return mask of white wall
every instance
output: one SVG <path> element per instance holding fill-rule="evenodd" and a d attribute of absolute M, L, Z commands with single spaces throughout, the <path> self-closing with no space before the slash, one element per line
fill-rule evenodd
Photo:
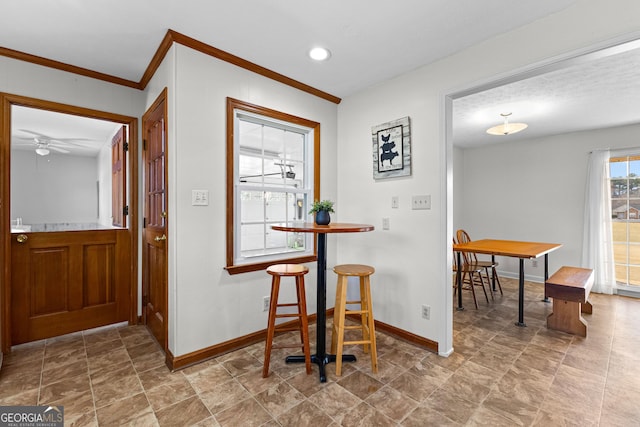
<path fill-rule="evenodd" d="M 0 57 L 0 92 L 56 102 L 69 105 L 135 117 L 139 117 L 144 106 L 144 95 L 142 91 L 81 76 L 4 57 Z M 95 191 L 97 178 L 94 171 L 93 181 L 92 185 Z M 96 203 L 93 203 L 93 223 L 97 217 L 95 210 Z"/>
<path fill-rule="evenodd" d="M 640 3 L 630 0 L 596 0 L 577 2 L 565 10 L 462 51 L 457 54 L 344 99 L 339 108 L 338 204 L 341 220 L 355 220 L 380 225 L 382 217 L 390 217 L 390 231 L 377 231 L 361 238 L 341 239 L 338 262 L 354 261 L 371 262 L 376 268 L 373 300 L 377 319 L 438 342 L 440 353 L 447 354 L 452 348 L 451 232 L 453 223 L 453 212 L 447 211 L 447 201 L 454 194 L 447 194 L 448 176 L 446 152 L 444 96 L 465 89 L 469 89 L 552 57 L 577 51 L 628 33 L 640 31 Z M 374 182 L 371 170 L 371 126 L 410 115 L 412 126 L 412 177 Z M 411 211 L 409 205 L 411 195 L 431 194 L 432 209 L 428 211 Z M 431 320 L 422 320 L 420 310 L 422 303 L 431 305 Z M 400 197 L 400 209 L 391 210 L 391 198 L 394 194 Z"/>
<path fill-rule="evenodd" d="M 464 150 L 458 147 L 454 147 L 452 151 L 452 156 L 454 176 L 453 177 L 453 231 L 454 231 L 460 228 L 464 228 L 464 224 L 462 216 L 464 207 L 463 200 L 464 202 L 464 180 L 465 176 L 464 163 Z"/>
<path fill-rule="evenodd" d="M 138 90 L 85 77 L 0 56 L 0 92 L 46 100 L 71 105 L 135 117 L 139 117 L 144 109 L 144 93 Z M 4 254 L 0 254 L 1 260 Z"/>
<path fill-rule="evenodd" d="M 101 149 L 97 157 L 97 174 L 99 185 L 99 212 L 98 223 L 104 226 L 110 226 L 113 224 L 112 209 L 112 150 L 110 144 L 105 144 Z"/>
<path fill-rule="evenodd" d="M 226 200 L 226 98 L 231 97 L 319 122 L 321 126 L 321 198 L 335 199 L 337 194 L 335 169 L 336 151 L 337 105 L 179 45 L 174 45 L 148 90 L 148 106 L 163 87 L 167 85 L 169 96 L 169 146 L 168 150 L 169 178 L 169 306 L 169 346 L 173 354 L 178 356 L 264 329 L 267 321 L 267 313 L 262 311 L 262 298 L 270 291 L 270 276 L 263 271 L 230 275 L 224 270 L 226 258 L 225 228 Z M 311 263 L 307 280 L 308 312 L 315 312 L 315 263 Z M 191 189 L 209 190 L 210 206 L 191 206 Z M 336 241 L 329 239 L 329 265 L 335 262 Z M 292 287 L 283 286 L 282 298 L 296 298 Z M 331 283 L 328 294 L 334 292 L 335 284 Z"/>
<path fill-rule="evenodd" d="M 11 219 L 21 217 L 24 224 L 81 223 L 96 223 L 98 218 L 97 161 L 96 157 L 76 156 L 52 152 L 47 156 L 36 155 L 35 151 L 12 150 L 11 165 Z"/>
<path fill-rule="evenodd" d="M 581 266 L 584 200 L 588 159 L 588 153 L 594 149 L 640 147 L 640 124 L 592 131 L 572 133 L 511 143 L 502 143 L 479 148 L 463 150 L 463 204 L 456 208 L 461 217 L 460 227 L 466 229 L 474 239 L 488 238 L 538 241 L 560 243 L 563 247 L 549 255 L 549 269 L 551 274 L 563 265 Z M 518 273 L 518 259 L 498 257 L 500 273 L 516 277 Z M 542 261 L 535 268 L 527 261 L 526 272 L 528 280 L 544 281 L 544 269 Z"/>
<path fill-rule="evenodd" d="M 41 66 L 4 57 L 0 57 L 0 92 L 29 97 L 38 99 L 134 117 L 140 117 L 144 107 L 144 95 L 142 91 Z M 94 168 L 94 172 L 91 185 L 95 194 L 97 176 Z M 96 201 L 93 205 L 93 222 L 97 220 Z M 13 207 L 11 216 L 15 216 Z M 12 165 L 12 173 L 16 167 Z M 52 153 L 53 158 L 58 156 Z"/>
<path fill-rule="evenodd" d="M 140 112 L 143 108 L 143 93 L 138 90 L 77 75 L 0 56 L 0 91 L 11 94 L 25 96 L 114 113 L 136 117 L 140 117 Z"/>

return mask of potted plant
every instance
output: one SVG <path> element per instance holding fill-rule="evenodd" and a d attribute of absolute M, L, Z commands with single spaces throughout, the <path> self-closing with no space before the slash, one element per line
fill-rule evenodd
<path fill-rule="evenodd" d="M 313 202 L 311 209 L 308 214 L 315 214 L 315 220 L 316 224 L 321 225 L 328 225 L 330 222 L 330 213 L 334 212 L 333 206 L 334 204 L 331 200 L 325 200 L 321 201 L 317 201 Z"/>

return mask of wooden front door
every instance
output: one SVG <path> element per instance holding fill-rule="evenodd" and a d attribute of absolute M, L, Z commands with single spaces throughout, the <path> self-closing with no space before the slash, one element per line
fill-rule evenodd
<path fill-rule="evenodd" d="M 167 301 L 168 297 L 167 280 L 167 178 L 166 153 L 167 144 L 166 135 L 166 89 L 145 114 L 143 118 L 143 140 L 144 208 L 142 296 L 143 300 L 143 321 L 163 348 L 167 350 Z"/>
<path fill-rule="evenodd" d="M 11 341 L 13 345 L 129 320 L 130 294 L 130 261 L 131 253 L 129 231 L 121 229 L 65 232 L 13 233 L 11 241 Z"/>

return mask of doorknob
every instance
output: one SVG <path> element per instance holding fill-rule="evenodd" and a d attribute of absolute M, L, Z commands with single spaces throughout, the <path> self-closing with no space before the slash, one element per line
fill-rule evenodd
<path fill-rule="evenodd" d="M 161 236 L 157 236 L 153 239 L 157 242 L 163 241 L 167 239 L 166 235 L 164 234 Z M 25 237 L 26 239 L 26 236 Z"/>
<path fill-rule="evenodd" d="M 27 241 L 28 240 L 28 236 L 24 234 L 19 234 L 16 238 L 17 242 L 19 243 L 23 243 Z"/>

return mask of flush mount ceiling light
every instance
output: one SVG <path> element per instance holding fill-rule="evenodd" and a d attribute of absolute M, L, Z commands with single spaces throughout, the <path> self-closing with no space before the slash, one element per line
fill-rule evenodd
<path fill-rule="evenodd" d="M 328 60 L 331 55 L 329 50 L 325 48 L 321 47 L 314 47 L 316 48 L 312 48 L 309 52 L 309 57 L 316 61 L 323 61 Z"/>
<path fill-rule="evenodd" d="M 516 133 L 525 129 L 529 126 L 524 123 L 509 123 L 508 118 L 512 113 L 503 113 L 499 114 L 504 118 L 504 123 L 490 128 L 486 131 L 488 134 L 495 135 L 508 135 Z"/>

